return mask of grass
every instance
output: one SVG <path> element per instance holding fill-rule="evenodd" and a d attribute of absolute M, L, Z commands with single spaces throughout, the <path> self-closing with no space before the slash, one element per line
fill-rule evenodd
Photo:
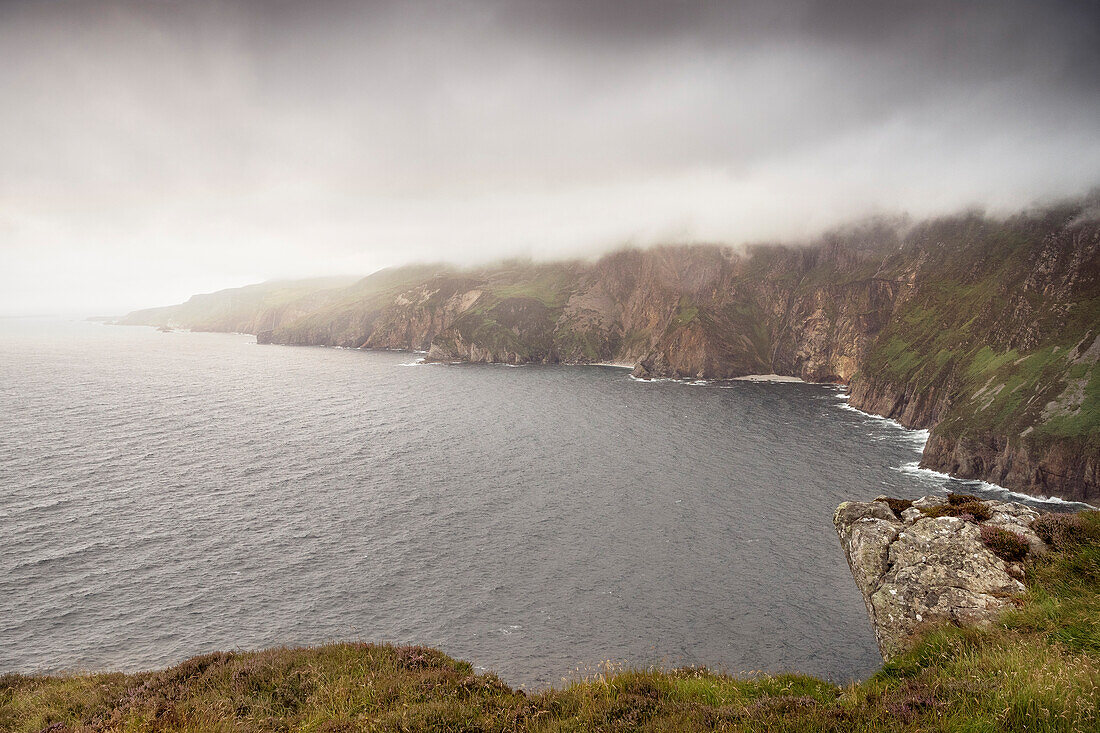
<path fill-rule="evenodd" d="M 1067 375 L 1071 378 L 1087 379 L 1083 392 L 1083 401 L 1074 413 L 1054 417 L 1042 426 L 1044 432 L 1052 436 L 1070 437 L 1086 435 L 1096 432 L 1096 426 L 1100 424 L 1100 368 L 1093 364 L 1090 369 L 1084 365 L 1076 365 Z"/>
<path fill-rule="evenodd" d="M 0 731 L 236 731 L 554 731 L 699 730 L 823 732 L 834 731 L 1082 732 L 1100 730 L 1100 512 L 1080 513 L 1082 542 L 1026 562 L 1028 593 L 990 630 L 935 627 L 908 653 L 895 659 L 864 683 L 840 686 L 802 675 L 732 677 L 701 669 L 625 670 L 612 666 L 560 688 L 529 694 L 510 688 L 493 674 L 475 674 L 470 665 L 427 648 L 361 644 L 204 655 L 163 671 L 133 675 L 101 674 L 60 677 L 10 675 L 0 676 Z"/>
<path fill-rule="evenodd" d="M 666 334 L 675 330 L 686 326 L 695 321 L 699 314 L 699 307 L 691 302 L 689 298 L 685 297 L 681 297 L 676 312 L 666 328 Z"/>
<path fill-rule="evenodd" d="M 500 300 L 515 297 L 537 299 L 551 309 L 559 309 L 565 306 L 571 294 L 576 288 L 576 274 L 571 267 L 560 265 L 543 265 L 520 273 L 516 280 L 492 285 L 490 290 Z"/>

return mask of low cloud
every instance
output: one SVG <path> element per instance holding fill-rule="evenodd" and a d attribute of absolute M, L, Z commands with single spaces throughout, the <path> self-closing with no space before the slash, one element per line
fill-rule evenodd
<path fill-rule="evenodd" d="M 91 308 L 114 310 L 180 300 L 193 292 L 268 278 L 367 271 L 416 259 L 474 263 L 515 255 L 545 258 L 588 255 L 633 242 L 797 240 L 868 214 L 928 216 L 978 205 L 1002 213 L 1038 201 L 1082 193 L 1100 180 L 1100 11 L 1086 3 L 760 3 L 567 2 L 180 2 L 5 2 L 0 8 L 0 197 L 0 313 Z"/>

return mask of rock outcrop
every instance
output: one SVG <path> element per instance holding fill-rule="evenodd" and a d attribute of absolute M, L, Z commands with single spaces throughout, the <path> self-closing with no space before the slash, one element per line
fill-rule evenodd
<path fill-rule="evenodd" d="M 1010 531 L 1025 539 L 1032 553 L 1046 552 L 1046 547 L 1029 526 L 1040 513 L 1021 504 L 990 501 L 980 502 L 989 518 L 980 521 L 963 511 L 963 516 L 936 516 L 950 506 L 944 497 L 924 497 L 898 513 L 883 499 L 867 502 L 844 502 L 837 509 L 833 520 L 856 583 L 863 596 L 883 659 L 888 660 L 907 649 L 916 631 L 927 625 L 945 622 L 970 626 L 989 625 L 1024 591 L 1022 567 L 1017 563 L 1004 561 L 983 543 L 981 525 Z"/>

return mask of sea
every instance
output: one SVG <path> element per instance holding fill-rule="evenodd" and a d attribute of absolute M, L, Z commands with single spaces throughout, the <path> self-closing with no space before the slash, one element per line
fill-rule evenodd
<path fill-rule="evenodd" d="M 960 490 L 1000 498 L 998 487 L 957 480 L 916 467 L 927 435 L 857 411 L 838 386 L 773 381 L 641 381 L 615 366 L 428 364 L 416 353 L 257 345 L 251 335 L 156 330 L 65 319 L 1 319 L 0 324 L 0 674 L 159 669 L 203 652 L 356 641 L 430 645 L 527 690 L 544 688 L 613 668 L 701 666 L 731 673 L 800 671 L 840 682 L 865 678 L 881 664 L 867 615 L 831 524 L 839 502 Z"/>

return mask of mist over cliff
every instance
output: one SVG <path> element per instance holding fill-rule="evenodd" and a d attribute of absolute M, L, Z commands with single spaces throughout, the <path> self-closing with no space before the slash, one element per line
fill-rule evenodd
<path fill-rule="evenodd" d="M 551 260 L 601 254 L 626 245 L 794 241 L 866 214 L 910 214 L 915 220 L 977 204 L 998 215 L 1084 190 L 1100 181 L 1100 24 L 1095 3 L 1001 1 L 967 2 L 609 2 L 469 0 L 458 2 L 65 1 L 0 3 L 0 247 L 0 312 L 33 312 L 62 308 L 113 312 L 266 279 L 362 273 L 419 260 L 480 265 L 506 256 Z"/>

